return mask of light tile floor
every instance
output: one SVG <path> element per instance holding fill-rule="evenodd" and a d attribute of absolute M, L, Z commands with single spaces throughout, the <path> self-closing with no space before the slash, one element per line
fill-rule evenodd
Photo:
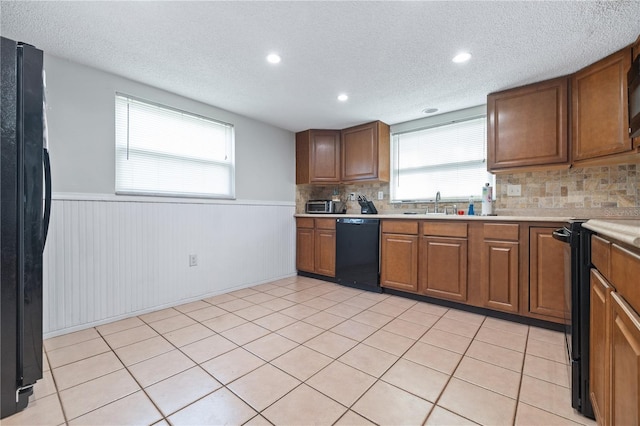
<path fill-rule="evenodd" d="M 292 277 L 45 340 L 44 378 L 38 382 L 27 409 L 2 421 L 3 425 L 167 424 L 328 425 L 459 425 L 466 424 L 509 425 L 596 424 L 572 410 L 563 335 L 559 332 L 523 325 L 390 295 L 364 292 L 304 277 Z"/>

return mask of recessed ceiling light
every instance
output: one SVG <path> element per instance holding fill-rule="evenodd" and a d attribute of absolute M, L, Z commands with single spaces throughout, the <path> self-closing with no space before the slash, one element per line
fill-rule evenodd
<path fill-rule="evenodd" d="M 276 64 L 281 62 L 281 58 L 278 54 L 272 53 L 273 54 L 269 54 L 266 59 L 269 63 Z"/>
<path fill-rule="evenodd" d="M 344 102 L 348 100 L 348 95 L 344 94 L 339 94 L 341 95 L 338 95 L 337 99 L 342 102 Z"/>
<path fill-rule="evenodd" d="M 438 110 L 437 108 L 427 108 L 422 111 L 422 112 L 426 114 L 432 114 L 439 111 Z"/>
<path fill-rule="evenodd" d="M 452 59 L 453 62 L 458 63 L 463 63 L 467 61 L 471 58 L 471 54 L 470 54 L 467 52 L 463 52 L 458 54 Z"/>

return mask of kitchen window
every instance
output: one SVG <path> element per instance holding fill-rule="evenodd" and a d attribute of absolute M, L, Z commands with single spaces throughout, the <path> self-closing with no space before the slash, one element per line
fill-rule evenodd
<path fill-rule="evenodd" d="M 234 131 L 233 125 L 183 111 L 134 98 L 126 95 L 116 94 L 115 102 L 116 116 L 116 194 L 123 194 L 217 198 L 233 199 L 235 195 Z"/>
<path fill-rule="evenodd" d="M 470 196 L 480 200 L 483 185 L 488 182 L 494 187 L 494 176 L 486 171 L 486 116 L 481 116 L 431 127 L 392 134 L 392 155 L 391 202 L 434 200 L 437 191 L 441 193 L 442 200 L 457 201 L 468 201 Z"/>

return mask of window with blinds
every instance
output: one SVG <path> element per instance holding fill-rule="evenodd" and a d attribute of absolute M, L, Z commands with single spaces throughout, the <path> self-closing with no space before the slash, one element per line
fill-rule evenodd
<path fill-rule="evenodd" d="M 470 195 L 479 200 L 485 182 L 494 183 L 494 176 L 486 171 L 486 116 L 459 122 L 455 122 L 435 127 L 400 133 L 392 134 L 392 157 L 391 202 L 433 200 L 437 192 L 441 193 L 442 200 L 453 200 L 468 201 Z"/>
<path fill-rule="evenodd" d="M 116 114 L 116 193 L 126 194 L 217 198 L 235 198 L 234 132 L 233 125 L 214 120 L 168 107 L 151 103 L 120 94 L 116 94 L 115 104 Z"/>

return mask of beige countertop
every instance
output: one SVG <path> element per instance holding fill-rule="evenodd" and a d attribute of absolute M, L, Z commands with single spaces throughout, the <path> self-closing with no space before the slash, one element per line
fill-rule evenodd
<path fill-rule="evenodd" d="M 586 228 L 596 232 L 601 235 L 609 237 L 631 245 L 640 249 L 640 219 L 590 219 L 583 226 Z"/>
<path fill-rule="evenodd" d="M 430 214 L 380 214 L 374 215 L 352 214 L 348 213 L 346 214 L 295 214 L 295 217 L 326 218 L 357 218 L 380 219 L 396 219 L 423 220 L 427 219 L 432 220 L 442 220 L 485 221 L 507 221 L 530 222 L 569 222 L 575 218 L 569 217 L 552 217 L 530 216 L 480 216 L 458 215 Z"/>

